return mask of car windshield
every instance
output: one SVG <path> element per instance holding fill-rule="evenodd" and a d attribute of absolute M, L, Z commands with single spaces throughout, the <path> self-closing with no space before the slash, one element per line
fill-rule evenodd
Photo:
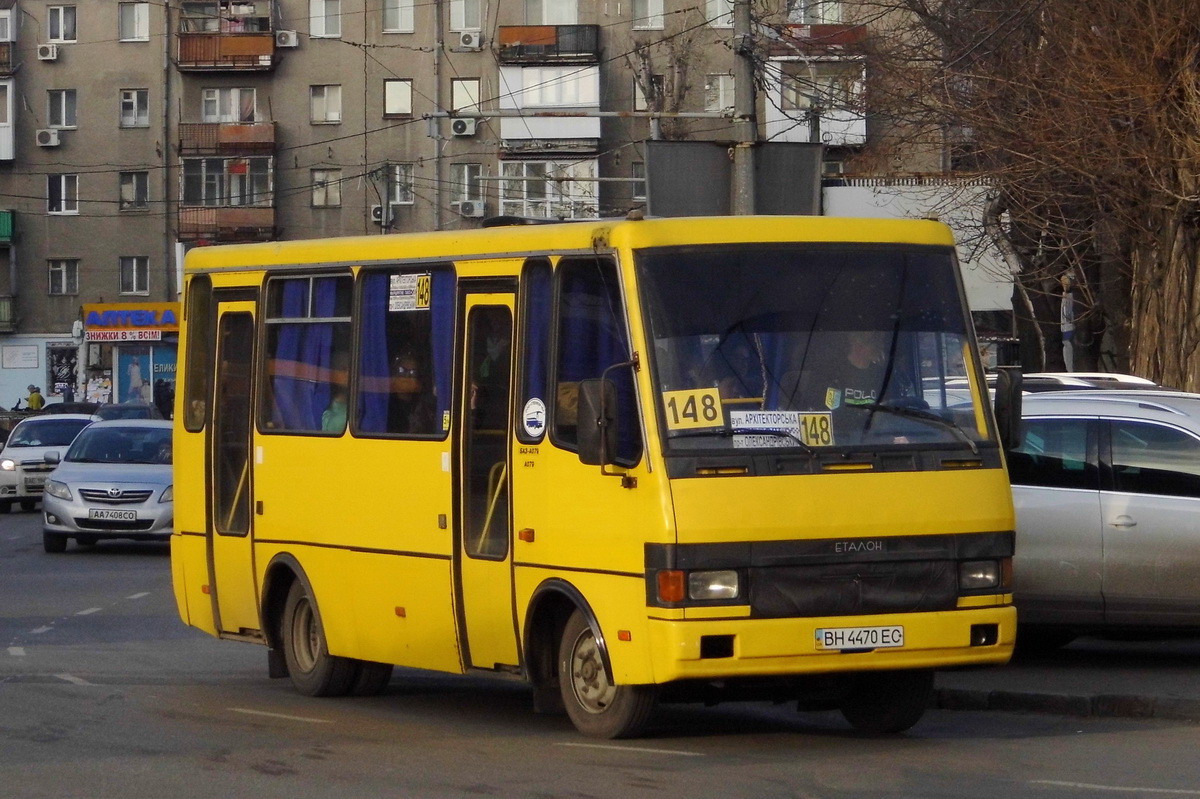
<path fill-rule="evenodd" d="M 14 430 L 7 442 L 6 447 L 63 447 L 70 444 L 84 427 L 91 423 L 88 419 L 60 419 L 46 418 L 25 421 Z"/>
<path fill-rule="evenodd" d="M 980 384 L 971 350 L 972 340 L 961 301 L 953 252 L 947 247 L 794 245 L 752 245 L 641 251 L 638 258 L 638 277 L 653 348 L 653 366 L 669 450 L 775 447 L 815 448 L 942 444 L 975 445 L 992 435 L 971 386 Z"/>
<path fill-rule="evenodd" d="M 87 429 L 77 438 L 68 451 L 65 460 L 69 462 L 86 463 L 164 464 L 172 463 L 172 430 L 168 427 L 106 427 Z"/>
<path fill-rule="evenodd" d="M 132 404 L 113 404 L 100 406 L 94 413 L 100 420 L 147 419 L 156 419 L 161 418 L 161 414 L 152 405 Z"/>

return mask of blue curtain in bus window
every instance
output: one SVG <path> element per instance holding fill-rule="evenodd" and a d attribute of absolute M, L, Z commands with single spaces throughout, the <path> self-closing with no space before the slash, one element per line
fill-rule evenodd
<path fill-rule="evenodd" d="M 455 295 L 455 274 L 448 270 L 432 272 L 432 321 L 431 340 L 436 396 L 436 420 L 444 432 L 446 428 L 442 421 L 450 410 L 452 383 Z"/>
<path fill-rule="evenodd" d="M 333 355 L 334 345 L 334 323 L 288 323 L 278 325 L 278 338 L 272 360 L 273 386 L 273 421 L 278 428 L 294 430 L 321 430 L 321 415 L 329 404 L 334 373 Z M 307 280 L 295 280 L 284 283 L 280 313 L 284 318 L 305 318 L 308 314 Z M 335 312 L 336 279 L 322 278 L 313 281 L 315 294 L 312 312 L 319 317 L 333 316 Z"/>
<path fill-rule="evenodd" d="M 387 433 L 390 384 L 387 326 L 387 310 L 389 273 L 375 273 L 364 278 L 361 305 L 361 344 L 359 370 L 359 430 L 368 433 Z"/>
<path fill-rule="evenodd" d="M 293 324 L 278 325 L 277 341 L 271 360 L 272 395 L 273 401 L 272 420 L 276 428 L 287 429 L 294 427 L 294 421 L 300 418 L 299 409 L 295 406 L 296 398 L 299 393 L 299 365 L 303 334 L 301 326 Z M 296 318 L 304 316 L 307 311 L 308 297 L 306 280 L 284 281 L 279 314 L 285 318 Z"/>
<path fill-rule="evenodd" d="M 333 382 L 347 383 L 348 369 L 347 363 L 335 363 L 334 322 L 307 324 L 301 361 L 306 365 L 310 378 L 306 386 L 308 404 L 305 429 L 322 429 L 322 413 L 330 406 Z M 337 280 L 333 278 L 320 278 L 314 281 L 314 302 L 313 314 L 318 318 L 330 318 L 336 315 L 336 296 Z"/>
<path fill-rule="evenodd" d="M 547 390 L 549 366 L 549 345 L 552 304 L 551 271 L 548 263 L 535 263 L 526 268 L 523 278 L 524 305 L 523 326 L 524 366 L 522 407 L 530 398 L 539 398 L 549 406 L 550 398 Z M 518 425 L 518 434 L 521 438 L 532 440 L 541 436 L 529 437 L 525 435 L 523 425 Z"/>

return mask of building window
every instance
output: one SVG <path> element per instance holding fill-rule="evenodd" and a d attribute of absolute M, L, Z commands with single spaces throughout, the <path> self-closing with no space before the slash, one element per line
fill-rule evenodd
<path fill-rule="evenodd" d="M 481 81 L 477 78 L 466 78 L 462 79 L 451 79 L 451 110 L 456 112 L 465 111 L 478 111 Z"/>
<path fill-rule="evenodd" d="M 254 157 L 208 158 L 185 159 L 183 163 L 183 202 L 184 206 L 239 207 L 248 206 L 269 207 L 273 204 L 272 183 L 271 175 L 273 159 L 269 156 Z"/>
<path fill-rule="evenodd" d="M 532 161 L 506 161 L 501 164 L 501 215 L 507 215 L 564 219 L 596 218 L 598 214 L 598 201 L 595 178 L 597 171 L 595 160 L 560 162 Z"/>
<path fill-rule="evenodd" d="M 383 0 L 383 31 L 409 33 L 415 31 L 414 20 L 414 0 Z"/>
<path fill-rule="evenodd" d="M 815 106 L 821 109 L 850 109 L 857 105 L 862 68 L 860 64 L 843 62 L 785 62 L 782 66 L 782 86 L 781 107 L 783 111 L 806 111 Z"/>
<path fill-rule="evenodd" d="M 126 2 L 118 4 L 118 37 L 120 41 L 149 41 L 149 10 L 150 4 L 146 2 Z"/>
<path fill-rule="evenodd" d="M 632 185 L 632 200 L 639 202 L 645 202 L 647 198 L 646 173 L 645 162 L 635 161 L 631 164 L 634 181 Z"/>
<path fill-rule="evenodd" d="M 341 207 L 340 185 L 342 178 L 342 170 L 315 169 L 311 171 L 312 201 L 313 207 Z"/>
<path fill-rule="evenodd" d="M 733 0 L 706 0 L 706 14 L 709 25 L 713 27 L 729 28 L 733 26 Z"/>
<path fill-rule="evenodd" d="M 78 294 L 78 270 L 79 263 L 78 259 L 50 259 L 48 263 L 48 294 L 54 296 Z"/>
<path fill-rule="evenodd" d="M 13 41 L 12 9 L 0 9 L 0 42 L 6 42 Z"/>
<path fill-rule="evenodd" d="M 72 89 L 48 90 L 48 118 L 49 126 L 53 128 L 75 128 L 77 124 L 77 103 L 76 90 Z"/>
<path fill-rule="evenodd" d="M 790 0 L 788 12 L 789 21 L 794 23 L 809 24 L 839 24 L 842 20 L 842 0 Z"/>
<path fill-rule="evenodd" d="M 636 76 L 633 81 L 634 111 L 661 110 L 661 101 L 664 96 L 664 76 L 660 74 L 651 74 L 647 76 L 649 83 L 648 87 L 643 85 L 643 81 Z"/>
<path fill-rule="evenodd" d="M 463 202 L 479 202 L 483 200 L 482 179 L 482 164 L 476 163 L 451 164 L 450 171 L 452 184 L 451 188 L 452 204 L 459 204 Z"/>
<path fill-rule="evenodd" d="M 133 294 L 140 295 L 145 295 L 149 293 L 148 279 L 149 275 L 149 259 L 145 256 L 121 256 L 119 260 L 120 274 L 120 293 L 127 295 Z"/>
<path fill-rule="evenodd" d="M 450 0 L 450 27 L 452 31 L 475 30 L 480 30 L 482 26 L 481 17 L 481 0 Z"/>
<path fill-rule="evenodd" d="M 384 81 L 384 116 L 412 116 L 412 81 L 408 79 L 390 79 Z"/>
<path fill-rule="evenodd" d="M 78 175 L 74 174 L 47 175 L 47 212 L 53 214 L 78 214 Z"/>
<path fill-rule="evenodd" d="M 310 87 L 310 119 L 313 124 L 340 124 L 342 115 L 341 92 L 341 85 L 315 85 Z"/>
<path fill-rule="evenodd" d="M 733 110 L 734 104 L 734 83 L 733 76 L 728 74 L 711 74 L 706 76 L 705 95 L 705 107 L 708 112 L 729 112 Z"/>
<path fill-rule="evenodd" d="M 149 173 L 145 171 L 135 171 L 131 172 L 120 172 L 119 177 L 119 210 L 123 211 L 142 210 L 148 210 L 149 204 L 148 188 L 149 184 Z"/>
<path fill-rule="evenodd" d="M 412 205 L 415 201 L 414 178 L 414 163 L 399 163 L 391 165 L 388 196 L 390 204 L 397 205 Z"/>
<path fill-rule="evenodd" d="M 120 92 L 120 128 L 149 127 L 148 89 L 125 89 Z"/>
<path fill-rule="evenodd" d="M 341 36 L 341 9 L 340 0 L 310 0 L 310 36 L 320 38 L 336 38 Z"/>
<path fill-rule="evenodd" d="M 76 41 L 76 6 L 48 6 L 48 41 L 54 43 L 67 43 Z"/>
<path fill-rule="evenodd" d="M 632 28 L 637 29 L 664 29 L 663 0 L 633 0 L 633 13 Z"/>
<path fill-rule="evenodd" d="M 255 88 L 207 88 L 202 90 L 202 122 L 235 123 L 247 123 L 257 121 Z"/>
<path fill-rule="evenodd" d="M 599 68 L 595 66 L 547 66 L 520 67 L 520 88 L 511 92 L 517 107 L 538 107 L 561 108 L 572 106 L 599 107 Z M 502 77 L 507 84 L 511 85 L 512 81 Z"/>
<path fill-rule="evenodd" d="M 526 14 L 531 24 L 550 25 L 577 25 L 579 17 L 577 0 L 526 0 Z"/>

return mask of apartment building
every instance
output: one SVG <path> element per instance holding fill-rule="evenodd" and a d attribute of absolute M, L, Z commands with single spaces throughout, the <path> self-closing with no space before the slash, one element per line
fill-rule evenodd
<path fill-rule="evenodd" d="M 729 141 L 734 98 L 733 0 L 172 0 L 148 2 L 0 0 L 0 404 L 8 406 L 31 382 L 58 396 L 66 386 L 110 400 L 128 400 L 150 379 L 173 382 L 179 265 L 187 248 L 219 243 L 474 227 L 489 215 L 575 219 L 620 214 L 645 205 L 647 140 Z M 822 143 L 831 170 L 838 170 L 866 143 L 864 28 L 852 23 L 839 0 L 780 1 L 778 9 L 755 20 L 758 129 L 761 140 Z"/>

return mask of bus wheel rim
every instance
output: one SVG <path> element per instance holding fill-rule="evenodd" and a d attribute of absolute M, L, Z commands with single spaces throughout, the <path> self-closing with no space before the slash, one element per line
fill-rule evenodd
<path fill-rule="evenodd" d="M 589 628 L 580 634 L 572 648 L 571 676 L 574 695 L 580 707 L 590 713 L 597 714 L 605 712 L 611 705 L 616 693 L 616 687 L 609 682 L 597 642 Z"/>
<path fill-rule="evenodd" d="M 305 672 L 311 671 L 316 661 L 316 655 L 319 645 L 317 628 L 310 603 L 306 599 L 297 605 L 293 621 L 293 653 L 301 670 Z"/>

